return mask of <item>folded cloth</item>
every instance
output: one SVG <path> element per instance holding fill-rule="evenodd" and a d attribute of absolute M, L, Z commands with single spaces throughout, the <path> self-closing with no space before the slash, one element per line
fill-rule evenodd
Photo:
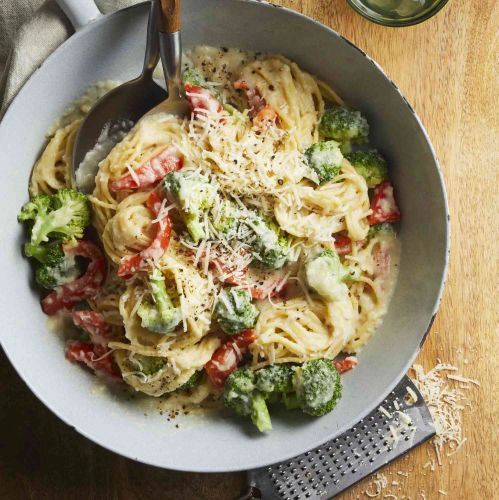
<path fill-rule="evenodd" d="M 35 69 L 40 66 L 47 56 L 61 44 L 73 33 L 73 29 L 65 15 L 54 0 L 0 0 L 0 118 L 13 98 Z M 141 0 L 94 0 L 102 13 L 106 14 L 139 2 Z"/>

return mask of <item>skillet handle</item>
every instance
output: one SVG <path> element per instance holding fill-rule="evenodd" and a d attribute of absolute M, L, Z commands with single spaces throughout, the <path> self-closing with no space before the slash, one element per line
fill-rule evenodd
<path fill-rule="evenodd" d="M 162 13 L 161 18 L 160 27 L 160 31 L 164 33 L 175 33 L 180 31 L 180 0 L 160 0 Z"/>
<path fill-rule="evenodd" d="M 72 24 L 76 31 L 93 21 L 97 18 L 101 16 L 101 14 L 93 0 L 56 0 L 60 8 L 61 8 Z"/>

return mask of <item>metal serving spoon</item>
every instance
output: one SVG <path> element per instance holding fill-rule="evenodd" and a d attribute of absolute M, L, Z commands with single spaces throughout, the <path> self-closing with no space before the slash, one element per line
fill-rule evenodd
<path fill-rule="evenodd" d="M 161 4 L 161 9 L 159 37 L 160 54 L 168 91 L 168 98 L 164 101 L 148 112 L 146 116 L 161 112 L 175 115 L 181 118 L 190 114 L 190 108 L 188 103 L 182 93 L 181 70 L 181 58 L 182 52 L 180 26 L 180 0 L 160 0 Z"/>
<path fill-rule="evenodd" d="M 105 157 L 116 142 L 145 114 L 164 112 L 181 116 L 186 116 L 189 112 L 187 101 L 181 97 L 181 52 L 180 29 L 180 0 L 152 0 L 149 16 L 146 49 L 143 69 L 140 76 L 113 89 L 97 102 L 84 120 L 76 137 L 73 155 L 73 179 L 78 189 L 84 192 L 92 192 L 98 163 Z M 167 100 L 165 91 L 153 81 L 153 72 L 159 60 L 160 51 L 169 95 Z M 98 151 L 93 148 L 100 143 Z M 86 165 L 81 169 L 82 163 Z"/>
<path fill-rule="evenodd" d="M 165 99 L 167 92 L 153 81 L 153 72 L 159 60 L 158 30 L 159 26 L 159 0 L 153 0 L 151 4 L 149 15 L 145 58 L 142 72 L 140 76 L 113 89 L 100 99 L 93 107 L 81 125 L 75 140 L 73 155 L 73 179 L 79 189 L 85 192 L 92 191 L 98 162 L 106 156 L 113 144 L 113 135 L 120 131 L 127 132 L 146 112 Z M 78 173 L 81 163 L 98 142 L 103 142 L 108 137 L 106 151 L 101 151 L 100 156 L 91 162 L 87 156 L 91 168 L 84 168 Z"/>

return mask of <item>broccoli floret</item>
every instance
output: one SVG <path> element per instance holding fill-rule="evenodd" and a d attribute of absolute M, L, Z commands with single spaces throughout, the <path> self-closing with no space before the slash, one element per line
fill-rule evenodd
<path fill-rule="evenodd" d="M 201 378 L 202 372 L 200 371 L 195 371 L 185 383 L 180 387 L 176 390 L 182 391 L 187 390 L 189 390 L 193 388 L 197 385 Z"/>
<path fill-rule="evenodd" d="M 284 393 L 282 396 L 282 400 L 286 408 L 286 409 L 291 410 L 300 408 L 300 402 L 296 393 L 294 392 L 290 392 L 288 393 Z"/>
<path fill-rule="evenodd" d="M 163 368 L 166 364 L 166 359 L 159 357 L 142 355 L 138 354 L 134 354 L 133 358 L 129 358 L 132 363 L 137 366 L 138 370 L 142 373 L 147 376 L 153 375 Z"/>
<path fill-rule="evenodd" d="M 234 106 L 230 104 L 226 103 L 222 105 L 225 111 L 234 117 L 241 121 L 243 121 L 247 120 L 247 116 L 240 111 Z"/>
<path fill-rule="evenodd" d="M 17 216 L 19 222 L 34 221 L 39 214 L 45 214 L 53 210 L 54 210 L 53 196 L 49 195 L 39 195 L 34 197 L 22 207 L 21 211 Z"/>
<path fill-rule="evenodd" d="M 252 396 L 255 389 L 254 381 L 255 377 L 254 373 L 252 370 L 245 368 L 240 368 L 232 373 L 226 380 L 224 388 L 224 403 L 226 407 L 231 409 L 237 414 L 241 416 L 247 416 L 251 414 L 252 400 Z"/>
<path fill-rule="evenodd" d="M 355 169 L 366 181 L 369 188 L 373 188 L 380 183 L 387 177 L 388 171 L 386 160 L 375 149 L 370 151 L 356 151 L 349 154 L 346 157 Z"/>
<path fill-rule="evenodd" d="M 335 301 L 341 299 L 348 291 L 343 282 L 349 277 L 348 271 L 341 262 L 337 253 L 331 249 L 326 249 L 307 262 L 305 268 L 305 272 L 308 285 L 324 298 L 329 301 Z"/>
<path fill-rule="evenodd" d="M 319 132 L 324 138 L 333 139 L 342 143 L 341 150 L 345 154 L 350 150 L 350 143 L 366 143 L 369 130 L 367 120 L 363 117 L 359 111 L 351 110 L 340 106 L 336 106 L 325 111 L 321 119 L 319 127 Z"/>
<path fill-rule="evenodd" d="M 320 185 L 330 181 L 339 174 L 343 156 L 340 150 L 339 145 L 336 141 L 327 141 L 314 144 L 305 151 L 305 156 L 309 166 L 317 175 Z"/>
<path fill-rule="evenodd" d="M 205 229 L 202 220 L 205 212 L 213 206 L 217 194 L 216 187 L 210 183 L 208 178 L 197 172 L 181 170 L 167 174 L 164 180 L 164 186 L 171 194 L 175 199 L 181 211 L 182 217 L 189 233 L 195 244 L 205 237 Z"/>
<path fill-rule="evenodd" d="M 74 256 L 64 256 L 62 260 L 54 264 L 42 264 L 38 266 L 35 272 L 35 282 L 41 287 L 47 289 L 52 289 L 63 284 L 72 282 L 78 278 L 81 274 L 81 270 L 74 258 Z"/>
<path fill-rule="evenodd" d="M 375 236 L 376 234 L 381 233 L 394 235 L 395 231 L 392 224 L 388 223 L 384 223 L 380 224 L 377 224 L 370 226 L 367 237 L 369 239 Z"/>
<path fill-rule="evenodd" d="M 139 307 L 137 312 L 142 321 L 140 322 L 144 328 L 157 333 L 167 333 L 173 331 L 174 329 L 182 319 L 180 309 L 174 305 L 167 292 L 164 278 L 159 270 L 155 269 L 149 277 L 149 281 L 154 304 L 147 302 L 142 302 Z"/>
<path fill-rule="evenodd" d="M 55 266 L 61 263 L 64 259 L 64 254 L 62 247 L 60 243 L 55 243 L 38 245 L 34 245 L 28 242 L 24 246 L 24 252 L 27 257 L 31 257 L 35 259 L 40 263 L 50 266 Z"/>
<path fill-rule="evenodd" d="M 33 221 L 31 232 L 31 243 L 34 247 L 48 241 L 50 237 L 64 241 L 72 241 L 83 236 L 84 231 L 90 222 L 90 206 L 87 197 L 83 194 L 70 189 L 64 189 L 51 196 L 43 195 L 33 197 L 31 201 L 25 204 L 18 216 L 19 222 Z"/>
<path fill-rule="evenodd" d="M 211 85 L 207 82 L 203 76 L 199 74 L 199 72 L 194 69 L 190 68 L 190 69 L 185 70 L 182 76 L 182 81 L 183 85 L 188 84 L 204 88 L 210 91 L 215 97 L 219 98 L 219 92 Z"/>
<path fill-rule="evenodd" d="M 237 370 L 230 375 L 225 383 L 224 392 L 224 403 L 226 407 L 231 409 L 237 414 L 241 416 L 251 416 L 252 421 L 261 432 L 271 429 L 271 422 L 265 400 L 262 394 L 255 390 L 255 376 L 252 370 L 245 368 Z"/>
<path fill-rule="evenodd" d="M 253 252 L 253 256 L 262 266 L 267 268 L 278 269 L 284 266 L 289 259 L 290 249 L 289 243 L 278 225 L 271 221 L 264 220 L 259 214 L 251 213 L 247 218 L 245 222 L 247 226 L 249 226 L 253 233 L 252 237 L 249 242 Z"/>
<path fill-rule="evenodd" d="M 296 368 L 293 378 L 293 382 L 300 407 L 305 413 L 315 416 L 321 416 L 332 411 L 341 396 L 342 387 L 339 373 L 336 369 L 334 364 L 331 360 L 323 359 L 318 359 L 306 362 L 300 367 Z"/>
<path fill-rule="evenodd" d="M 255 392 L 252 398 L 251 419 L 260 432 L 264 432 L 272 429 L 271 419 L 268 410 L 264 396 L 260 392 Z"/>
<path fill-rule="evenodd" d="M 259 312 L 255 305 L 251 302 L 251 296 L 247 290 L 232 288 L 224 288 L 221 292 L 217 300 L 214 311 L 214 315 L 221 329 L 227 334 L 232 335 L 239 333 L 241 331 L 254 326 L 258 317 Z"/>
<path fill-rule="evenodd" d="M 223 234 L 228 241 L 235 238 L 237 234 L 241 212 L 235 204 L 228 200 L 223 200 L 220 204 L 219 209 L 216 214 L 211 213 L 212 222 L 214 229 L 218 232 Z"/>
<path fill-rule="evenodd" d="M 182 76 L 182 82 L 184 85 L 188 83 L 192 85 L 203 87 L 205 87 L 206 83 L 204 79 L 196 70 L 191 68 L 192 69 L 189 69 L 185 70 Z"/>
<path fill-rule="evenodd" d="M 24 247 L 24 252 L 26 256 L 36 259 L 39 265 L 35 269 L 35 281 L 41 287 L 47 289 L 52 289 L 65 283 L 73 282 L 81 273 L 80 267 L 73 256 L 65 256 L 60 243 L 56 242 L 55 243 L 35 245 L 31 243 L 26 243 Z"/>
<path fill-rule="evenodd" d="M 268 395 L 277 393 L 281 394 L 290 392 L 293 390 L 293 386 L 292 382 L 294 370 L 293 365 L 286 363 L 281 364 L 271 365 L 260 369 L 255 372 L 255 385 L 258 390 Z"/>

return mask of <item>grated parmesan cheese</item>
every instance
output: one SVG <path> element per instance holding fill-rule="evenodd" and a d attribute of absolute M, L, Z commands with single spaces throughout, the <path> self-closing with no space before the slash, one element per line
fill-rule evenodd
<path fill-rule="evenodd" d="M 426 373 L 421 365 L 415 364 L 412 368 L 414 375 L 414 383 L 420 392 L 428 407 L 433 419 L 436 431 L 436 435 L 432 441 L 438 464 L 442 466 L 442 457 L 445 449 L 447 457 L 454 454 L 462 447 L 466 440 L 463 436 L 462 425 L 462 416 L 465 406 L 466 397 L 461 388 L 451 388 L 446 384 L 446 380 L 475 383 L 476 386 L 480 384 L 476 381 L 472 381 L 463 377 L 445 373 L 449 371 L 454 372 L 458 369 L 451 365 L 439 362 L 435 367 Z"/>
<path fill-rule="evenodd" d="M 379 411 L 388 418 L 390 419 L 392 418 L 392 414 L 389 413 L 383 406 L 379 406 L 378 408 L 378 412 Z"/>

